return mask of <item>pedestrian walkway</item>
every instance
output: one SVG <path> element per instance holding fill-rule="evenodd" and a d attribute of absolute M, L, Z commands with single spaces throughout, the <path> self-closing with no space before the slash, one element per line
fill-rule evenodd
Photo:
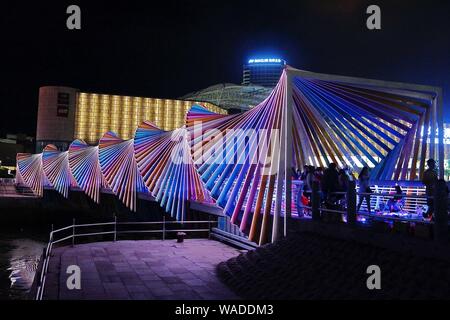
<path fill-rule="evenodd" d="M 216 241 L 204 239 L 188 239 L 183 243 L 178 243 L 174 240 L 165 240 L 102 242 L 63 247 L 54 249 L 51 257 L 45 290 L 44 299 L 81 300 L 127 299 L 138 300 L 156 299 L 175 300 L 183 299 L 196 300 L 230 300 L 239 298 L 220 282 L 216 274 L 216 266 L 220 263 L 238 255 L 241 251 Z M 81 270 L 81 290 L 68 290 L 66 283 L 68 275 L 66 271 L 69 265 L 78 265 Z"/>

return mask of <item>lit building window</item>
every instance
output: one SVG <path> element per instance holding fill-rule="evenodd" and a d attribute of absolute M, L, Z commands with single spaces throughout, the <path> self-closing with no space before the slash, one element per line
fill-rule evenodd
<path fill-rule="evenodd" d="M 189 101 L 135 97 L 111 95 L 102 95 L 87 93 L 79 93 L 77 99 L 75 123 L 75 135 L 74 139 L 81 139 L 90 144 L 96 144 L 105 132 L 112 131 L 118 133 L 122 139 L 129 139 L 133 137 L 136 129 L 140 123 L 146 120 L 154 123 L 163 130 L 173 130 L 183 126 L 185 121 L 185 116 L 193 104 L 199 103 Z M 226 111 L 210 103 L 201 103 L 204 107 L 213 112 L 226 115 Z"/>

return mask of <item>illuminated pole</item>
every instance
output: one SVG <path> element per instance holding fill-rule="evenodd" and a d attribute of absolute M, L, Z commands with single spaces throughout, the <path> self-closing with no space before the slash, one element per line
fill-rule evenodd
<path fill-rule="evenodd" d="M 436 127 L 437 117 L 437 96 L 440 94 L 436 94 L 436 96 L 432 99 L 431 108 L 431 123 L 430 144 L 430 148 L 429 157 L 435 159 L 436 161 L 435 143 L 436 145 L 436 133 L 437 125 Z"/>
<path fill-rule="evenodd" d="M 284 219 L 284 236 L 287 237 L 287 225 L 288 221 L 291 216 L 292 185 L 292 170 L 293 148 L 292 136 L 293 130 L 293 116 L 292 112 L 293 108 L 293 99 L 292 84 L 293 78 L 291 72 L 287 69 L 286 105 L 285 130 L 286 128 L 285 143 L 285 193 L 286 197 L 285 202 L 286 205 Z"/>
<path fill-rule="evenodd" d="M 271 241 L 274 242 L 279 239 L 279 225 L 282 208 L 284 180 L 285 166 L 285 151 L 285 138 L 286 134 L 285 125 L 286 110 L 284 96 L 281 102 L 282 111 L 279 126 L 275 124 L 275 128 L 280 132 L 280 136 L 275 138 L 277 139 L 279 150 L 276 148 L 272 148 L 272 167 L 276 166 L 275 167 L 275 172 L 271 172 L 271 174 L 277 174 L 276 186 L 275 209 L 273 214 L 272 233 L 272 237 Z M 265 234 L 264 228 L 262 228 L 261 235 Z M 271 206 L 271 201 L 268 201 L 268 206 Z M 286 84 L 284 82 L 284 90 Z"/>
<path fill-rule="evenodd" d="M 438 131 L 438 159 L 439 177 L 440 179 L 444 179 L 444 136 L 443 115 L 442 94 L 442 89 L 438 88 L 436 97 L 433 100 L 433 104 L 434 104 L 437 111 Z"/>
<path fill-rule="evenodd" d="M 286 81 L 284 84 L 284 93 L 282 99 L 282 105 L 281 134 L 279 155 L 276 155 L 277 161 L 277 187 L 275 209 L 273 217 L 272 234 L 272 242 L 274 242 L 280 238 L 280 226 L 283 197 L 285 202 L 284 217 L 283 235 L 286 236 L 287 224 L 287 217 L 291 215 L 291 177 L 292 155 L 292 90 L 291 81 L 288 70 L 285 68 L 286 76 Z"/>

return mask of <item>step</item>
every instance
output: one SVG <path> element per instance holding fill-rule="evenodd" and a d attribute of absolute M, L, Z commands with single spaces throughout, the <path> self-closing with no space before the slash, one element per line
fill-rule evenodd
<path fill-rule="evenodd" d="M 212 228 L 211 236 L 215 238 L 229 243 L 246 250 L 252 250 L 258 247 L 259 246 L 255 243 L 254 243 L 243 237 L 238 236 L 224 231 L 217 228 Z"/>

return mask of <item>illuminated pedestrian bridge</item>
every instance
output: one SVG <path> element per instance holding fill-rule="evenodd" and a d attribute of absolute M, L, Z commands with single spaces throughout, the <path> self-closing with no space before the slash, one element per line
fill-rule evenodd
<path fill-rule="evenodd" d="M 372 184 L 383 185 L 399 181 L 404 184 L 418 184 L 424 171 L 427 157 L 437 159 L 439 176 L 443 178 L 443 149 L 444 133 L 442 119 L 442 93 L 440 88 L 312 73 L 286 66 L 277 85 L 262 103 L 241 114 L 229 115 L 217 114 L 199 105 L 194 105 L 186 116 L 185 126 L 173 131 L 164 131 L 146 120 L 138 127 L 132 140 L 123 140 L 114 132 L 106 132 L 97 146 L 92 146 L 81 140 L 74 141 L 67 151 L 60 151 L 50 144 L 41 154 L 18 154 L 17 159 L 17 181 L 30 187 L 36 195 L 41 196 L 45 187 L 54 189 L 67 198 L 70 188 L 81 188 L 94 202 L 99 202 L 101 190 L 110 190 L 131 210 L 135 210 L 137 194 L 144 193 L 152 195 L 172 218 L 182 221 L 187 218 L 190 201 L 215 205 L 253 241 L 264 243 L 278 238 L 285 217 L 291 216 L 296 198 L 292 188 L 292 173 L 308 165 L 326 167 L 332 162 L 357 173 L 363 166 L 371 168 L 370 179 Z M 433 144 L 427 136 L 429 131 L 439 133 Z"/>

